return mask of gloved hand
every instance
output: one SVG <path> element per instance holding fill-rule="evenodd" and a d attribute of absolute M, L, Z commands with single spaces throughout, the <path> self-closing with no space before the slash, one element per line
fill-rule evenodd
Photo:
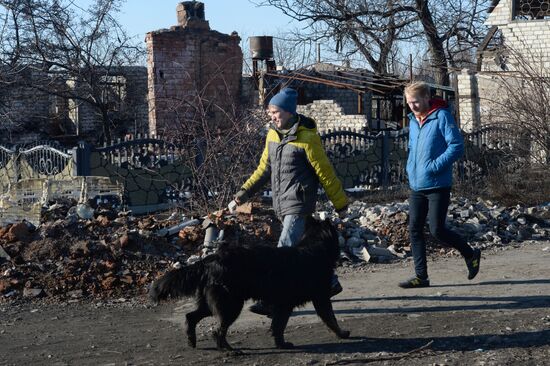
<path fill-rule="evenodd" d="M 347 205 L 337 210 L 336 211 L 336 212 L 340 218 L 344 218 L 347 215 L 348 207 Z"/>
<path fill-rule="evenodd" d="M 233 200 L 228 204 L 227 208 L 232 215 L 235 212 L 238 205 L 239 204 L 235 201 L 237 200 Z"/>
<path fill-rule="evenodd" d="M 234 196 L 234 199 L 239 205 L 245 203 L 249 198 L 248 192 L 246 190 L 242 189 L 241 190 L 237 192 Z"/>

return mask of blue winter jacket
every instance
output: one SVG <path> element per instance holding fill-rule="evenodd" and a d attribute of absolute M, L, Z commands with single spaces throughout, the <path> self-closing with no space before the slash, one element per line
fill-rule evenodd
<path fill-rule="evenodd" d="M 442 100 L 431 101 L 432 112 L 426 117 L 422 127 L 412 112 L 408 116 L 410 120 L 409 135 L 409 154 L 406 168 L 411 189 L 416 191 L 447 187 L 452 187 L 452 164 L 461 157 L 464 151 L 464 145 L 462 135 L 453 117 Z"/>

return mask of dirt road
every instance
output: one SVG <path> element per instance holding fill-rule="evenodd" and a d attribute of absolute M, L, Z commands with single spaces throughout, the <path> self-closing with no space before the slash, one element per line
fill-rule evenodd
<path fill-rule="evenodd" d="M 429 263 L 431 288 L 404 291 L 395 284 L 412 273 L 411 261 L 388 264 L 375 264 L 356 269 L 342 269 L 339 274 L 346 290 L 335 298 L 333 304 L 343 328 L 351 330 L 352 338 L 340 341 L 322 325 L 310 307 L 298 309 L 290 320 L 286 333 L 287 340 L 297 345 L 295 350 L 274 350 L 267 319 L 244 310 L 228 336 L 229 342 L 243 351 L 244 355 L 236 356 L 216 351 L 211 336 L 212 321 L 205 321 L 198 327 L 198 349 L 188 349 L 183 336 L 183 314 L 193 305 L 188 301 L 174 302 L 151 308 L 138 301 L 87 304 L 77 303 L 49 305 L 42 303 L 20 305 L 0 304 L 0 365 L 306 365 L 362 364 L 383 365 L 550 365 L 550 242 L 533 242 L 519 246 L 483 252 L 480 275 L 473 281 L 467 281 L 464 261 L 458 257 L 437 258 Z"/>

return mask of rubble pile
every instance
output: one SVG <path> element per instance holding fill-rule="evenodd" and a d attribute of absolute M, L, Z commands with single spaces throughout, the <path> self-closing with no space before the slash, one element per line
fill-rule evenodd
<path fill-rule="evenodd" d="M 478 199 L 474 201 L 460 197 L 452 197 L 448 212 L 447 225 L 454 230 L 466 237 L 473 246 L 484 248 L 502 245 L 512 242 L 531 240 L 550 240 L 550 203 L 543 204 L 533 207 L 524 207 L 520 205 L 513 207 L 505 207 L 499 206 L 488 200 Z M 360 201 L 355 201 L 349 207 L 347 217 L 341 220 L 342 229 L 341 247 L 345 255 L 372 262 L 389 260 L 398 257 L 404 257 L 410 254 L 410 249 L 408 237 L 408 201 L 374 206 Z M 426 227 L 426 237 L 429 251 L 448 252 L 450 249 L 435 245 L 435 239 L 428 235 L 428 227 Z"/>
<path fill-rule="evenodd" d="M 204 249 L 204 231 L 199 224 L 202 220 L 187 219 L 180 214 L 134 217 L 128 212 L 118 212 L 114 209 L 81 205 L 71 201 L 58 201 L 43 209 L 42 222 L 36 227 L 26 221 L 0 228 L 0 301 L 42 297 L 54 301 L 59 300 L 78 301 L 83 298 L 116 298 L 133 297 L 145 293 L 149 283 L 161 273 L 179 263 L 185 263 L 198 254 L 208 254 Z M 270 224 L 273 220 L 268 213 L 259 212 L 254 215 L 242 215 L 220 216 L 213 218 L 218 226 L 223 228 L 228 240 L 249 244 L 260 240 L 277 242 Z M 182 226 L 186 222 L 192 224 Z"/>
<path fill-rule="evenodd" d="M 74 200 L 66 199 L 48 203 L 42 208 L 40 224 L 36 226 L 28 222 L 20 222 L 0 228 L 0 301 L 11 301 L 22 298 L 32 299 L 42 297 L 49 301 L 78 301 L 85 298 L 128 298 L 144 294 L 149 283 L 170 268 L 194 262 L 213 252 L 224 242 L 246 245 L 263 244 L 276 246 L 281 227 L 269 204 L 256 203 L 239 206 L 234 214 L 223 210 L 204 218 L 189 218 L 178 212 L 173 212 L 137 217 L 128 212 L 120 212 L 116 206 L 79 204 Z M 332 207 L 318 213 L 321 219 L 329 217 L 337 224 L 343 261 L 349 260 L 353 265 L 368 262 L 384 262 L 410 256 L 408 237 L 408 202 L 373 205 L 358 200 L 351 204 L 345 217 L 330 214 Z M 453 197 L 448 214 L 447 224 L 462 234 L 476 247 L 487 248 L 525 240 L 550 240 L 550 203 L 532 207 L 502 207 L 481 199 L 474 201 L 459 197 Z M 454 254 L 449 248 L 441 248 L 427 235 L 429 251 L 434 254 Z"/>

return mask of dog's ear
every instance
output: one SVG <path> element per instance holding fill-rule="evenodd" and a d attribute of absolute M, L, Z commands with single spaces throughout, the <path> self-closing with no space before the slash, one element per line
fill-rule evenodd
<path fill-rule="evenodd" d="M 312 215 L 307 215 L 305 221 L 305 230 L 309 230 L 311 228 L 315 227 L 319 221 L 315 219 Z"/>

